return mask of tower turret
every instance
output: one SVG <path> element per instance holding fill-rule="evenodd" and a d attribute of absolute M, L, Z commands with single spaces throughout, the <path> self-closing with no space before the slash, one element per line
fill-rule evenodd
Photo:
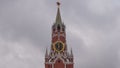
<path fill-rule="evenodd" d="M 45 59 L 46 58 L 48 58 L 48 51 L 46 47 Z"/>
<path fill-rule="evenodd" d="M 69 56 L 73 57 L 72 47 L 71 49 L 71 55 Z"/>

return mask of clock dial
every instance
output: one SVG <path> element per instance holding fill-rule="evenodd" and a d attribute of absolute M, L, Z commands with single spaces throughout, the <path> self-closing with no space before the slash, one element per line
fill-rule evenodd
<path fill-rule="evenodd" d="M 56 50 L 61 51 L 63 47 L 63 44 L 59 42 L 55 44 L 55 46 Z"/>
<path fill-rule="evenodd" d="M 64 44 L 61 42 L 60 41 L 56 42 L 53 46 L 54 50 L 58 52 L 60 52 L 64 50 Z"/>

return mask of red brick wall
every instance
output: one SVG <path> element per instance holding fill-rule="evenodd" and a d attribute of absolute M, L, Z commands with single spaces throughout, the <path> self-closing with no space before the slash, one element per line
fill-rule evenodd
<path fill-rule="evenodd" d="M 73 64 L 68 64 L 67 63 L 66 68 L 73 68 Z"/>
<path fill-rule="evenodd" d="M 52 64 L 45 64 L 45 68 L 52 68 Z"/>
<path fill-rule="evenodd" d="M 54 67 L 55 68 L 64 68 L 65 66 L 62 60 L 59 59 L 55 62 Z"/>

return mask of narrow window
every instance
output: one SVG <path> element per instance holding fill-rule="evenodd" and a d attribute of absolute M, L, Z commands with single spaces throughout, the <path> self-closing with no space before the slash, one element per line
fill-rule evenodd
<path fill-rule="evenodd" d="M 58 31 L 60 31 L 60 25 L 58 25 L 57 28 Z"/>

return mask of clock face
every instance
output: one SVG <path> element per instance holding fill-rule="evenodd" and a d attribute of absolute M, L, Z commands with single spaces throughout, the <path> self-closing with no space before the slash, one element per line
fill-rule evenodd
<path fill-rule="evenodd" d="M 58 52 L 60 52 L 64 50 L 64 43 L 63 43 L 59 41 L 53 44 L 53 46 L 54 50 Z"/>

